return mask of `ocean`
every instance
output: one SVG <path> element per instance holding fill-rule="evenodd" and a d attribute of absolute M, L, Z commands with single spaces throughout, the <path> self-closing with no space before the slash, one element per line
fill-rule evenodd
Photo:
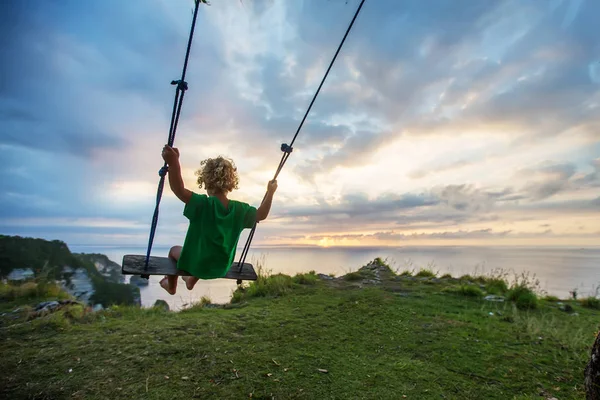
<path fill-rule="evenodd" d="M 449 247 L 324 248 L 302 247 L 254 247 L 249 253 L 248 259 L 256 268 L 257 262 L 272 273 L 294 274 L 313 270 L 319 273 L 341 275 L 358 269 L 378 256 L 386 260 L 391 267 L 398 270 L 429 268 L 442 274 L 449 273 L 456 277 L 466 274 L 487 274 L 500 269 L 508 273 L 511 280 L 515 275 L 526 274 L 539 281 L 539 287 L 549 294 L 564 298 L 569 297 L 569 292 L 576 288 L 580 297 L 594 295 L 600 283 L 600 248 L 496 247 Z M 149 286 L 141 287 L 142 306 L 151 307 L 157 299 L 165 300 L 171 308 L 177 310 L 199 300 L 203 296 L 208 296 L 213 303 L 227 303 L 236 287 L 235 281 L 227 279 L 199 281 L 193 291 L 188 291 L 180 279 L 176 295 L 171 296 L 159 286 L 160 276 L 150 276 Z M 146 254 L 146 247 L 88 246 L 69 245 L 71 252 L 102 253 L 120 265 L 125 254 Z M 153 246 L 152 256 L 167 256 L 168 247 Z"/>

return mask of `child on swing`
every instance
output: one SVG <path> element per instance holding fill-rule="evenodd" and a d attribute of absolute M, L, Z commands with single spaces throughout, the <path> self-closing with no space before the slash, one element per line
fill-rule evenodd
<path fill-rule="evenodd" d="M 200 169 L 196 171 L 199 188 L 205 187 L 207 195 L 195 193 L 185 188 L 181 173 L 178 149 L 165 145 L 161 155 L 168 166 L 169 185 L 174 194 L 185 204 L 183 214 L 189 221 L 189 225 L 183 246 L 172 246 L 168 256 L 177 262 L 177 268 L 193 275 L 182 277 L 188 290 L 192 290 L 199 279 L 212 279 L 224 277 L 234 261 L 235 251 L 241 232 L 246 228 L 252 228 L 255 222 L 261 221 L 267 218 L 277 186 L 277 180 L 269 181 L 267 189 L 267 195 L 258 209 L 245 203 L 229 199 L 227 194 L 237 188 L 239 180 L 236 167 L 233 162 L 222 157 L 210 158 L 202 161 Z M 177 275 L 168 275 L 161 280 L 160 286 L 172 295 L 176 294 Z"/>

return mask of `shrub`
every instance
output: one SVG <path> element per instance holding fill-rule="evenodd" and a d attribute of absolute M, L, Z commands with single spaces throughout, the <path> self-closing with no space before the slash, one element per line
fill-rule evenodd
<path fill-rule="evenodd" d="M 243 300 L 245 292 L 244 291 L 240 289 L 236 289 L 233 293 L 231 298 L 230 303 L 239 303 Z"/>
<path fill-rule="evenodd" d="M 508 287 L 506 282 L 502 279 L 492 278 L 487 281 L 486 286 L 486 291 L 491 294 L 502 295 L 508 291 Z"/>
<path fill-rule="evenodd" d="M 452 279 L 452 275 L 448 273 L 444 274 L 442 277 L 441 275 L 441 279 Z"/>
<path fill-rule="evenodd" d="M 375 258 L 372 262 L 379 266 L 388 266 L 384 260 L 383 260 L 379 257 Z"/>
<path fill-rule="evenodd" d="M 357 271 L 353 272 L 351 272 L 345 275 L 344 274 L 344 279 L 348 281 L 357 281 L 363 279 L 363 277 L 361 273 Z"/>
<path fill-rule="evenodd" d="M 199 301 L 194 302 L 187 307 L 183 310 L 181 311 L 196 311 L 200 309 L 204 309 L 206 306 L 211 305 L 211 301 L 210 297 L 206 296 L 202 296 Z M 165 311 L 169 311 L 168 304 L 164 309 Z M 156 303 L 155 306 L 153 307 L 156 307 Z M 235 297 L 235 292 L 234 295 Z M 157 302 L 159 301 L 158 299 Z"/>
<path fill-rule="evenodd" d="M 470 297 L 476 297 L 478 298 L 484 295 L 483 291 L 477 286 L 473 285 L 468 285 L 462 284 L 464 285 L 446 287 L 441 291 L 460 295 Z"/>
<path fill-rule="evenodd" d="M 422 269 L 414 276 L 418 277 L 433 278 L 437 276 L 437 274 L 429 269 Z"/>
<path fill-rule="evenodd" d="M 544 297 L 544 300 L 550 302 L 557 302 L 561 300 L 558 297 L 550 295 L 548 295 Z"/>
<path fill-rule="evenodd" d="M 245 298 L 255 297 L 280 296 L 288 292 L 294 287 L 295 283 L 290 276 L 282 274 L 275 274 L 267 277 L 263 275 L 259 275 L 257 280 L 253 282 L 246 288 L 236 290 L 233 294 L 231 302 L 233 303 L 238 302 Z"/>
<path fill-rule="evenodd" d="M 589 296 L 591 297 L 584 298 L 580 300 L 582 306 L 585 307 L 592 309 L 600 310 L 600 299 L 593 297 Z"/>
<path fill-rule="evenodd" d="M 315 271 L 310 271 L 310 272 L 302 274 L 296 274 L 292 279 L 294 283 L 306 285 L 313 285 L 317 284 L 318 280 L 318 276 L 317 276 Z"/>
<path fill-rule="evenodd" d="M 70 298 L 69 294 L 61 289 L 55 282 L 44 282 L 46 281 L 36 282 L 30 281 L 20 285 L 6 284 L 0 282 L 0 300 L 8 301 L 18 299 L 48 298 L 53 299 L 65 299 Z"/>
<path fill-rule="evenodd" d="M 507 299 L 516 303 L 517 308 L 523 310 L 532 309 L 536 309 L 538 306 L 538 299 L 536 294 L 532 290 L 527 287 L 523 285 L 519 285 L 511 287 L 507 294 Z"/>
<path fill-rule="evenodd" d="M 456 292 L 464 296 L 473 297 L 483 297 L 484 293 L 483 292 L 478 286 L 470 285 L 461 285 Z"/>

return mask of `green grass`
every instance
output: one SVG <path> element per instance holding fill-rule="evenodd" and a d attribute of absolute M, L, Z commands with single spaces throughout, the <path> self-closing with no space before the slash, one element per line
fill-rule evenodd
<path fill-rule="evenodd" d="M 529 288 L 520 284 L 512 287 L 507 293 L 507 300 L 514 301 L 517 307 L 522 310 L 535 309 L 538 307 L 538 299 L 536 294 Z"/>
<path fill-rule="evenodd" d="M 358 271 L 354 271 L 344 275 L 344 280 L 349 281 L 359 281 L 363 279 L 364 278 L 362 273 Z"/>
<path fill-rule="evenodd" d="M 550 295 L 547 295 L 542 299 L 548 302 L 558 302 L 561 300 L 558 297 Z"/>
<path fill-rule="evenodd" d="M 462 285 L 454 286 L 455 285 L 447 286 L 442 288 L 442 293 L 448 293 L 455 294 L 468 297 L 476 298 L 480 298 L 484 296 L 484 293 L 478 286 L 465 284 L 460 284 Z"/>
<path fill-rule="evenodd" d="M 65 399 L 188 399 L 192 398 L 315 399 L 352 398 L 388 399 L 532 399 L 556 397 L 562 400 L 584 398 L 582 375 L 596 331 L 600 328 L 600 312 L 573 302 L 576 316 L 561 311 L 553 304 L 540 303 L 537 309 L 519 310 L 511 302 L 495 303 L 447 292 L 445 285 L 430 285 L 417 281 L 389 279 L 379 285 L 357 289 L 353 283 L 342 279 L 312 283 L 312 278 L 259 274 L 259 280 L 236 292 L 237 302 L 218 308 L 195 306 L 176 313 L 157 308 L 142 309 L 118 305 L 94 314 L 75 306 L 36 320 L 0 318 L 0 349 L 4 370 L 0 377 L 0 398 Z"/>
<path fill-rule="evenodd" d="M 591 297 L 584 298 L 580 300 L 582 307 L 586 307 L 591 309 L 600 310 L 600 299 L 593 297 L 589 296 Z"/>
<path fill-rule="evenodd" d="M 0 301 L 9 301 L 17 299 L 49 298 L 61 299 L 65 299 L 69 298 L 68 293 L 64 292 L 57 284 L 53 283 L 28 281 L 20 285 L 8 284 L 0 282 Z"/>
<path fill-rule="evenodd" d="M 485 285 L 491 278 L 484 276 L 477 276 L 467 275 L 463 277 L 461 277 L 461 280 L 466 280 L 472 282 L 472 283 L 481 284 Z"/>
<path fill-rule="evenodd" d="M 436 277 L 438 275 L 436 273 L 429 269 L 421 269 L 415 276 L 415 277 L 419 277 L 432 278 Z"/>
<path fill-rule="evenodd" d="M 303 285 L 316 285 L 319 280 L 318 276 L 317 276 L 315 271 L 309 271 L 311 272 L 298 274 L 293 277 L 292 280 L 295 283 Z"/>
<path fill-rule="evenodd" d="M 465 296 L 474 297 L 483 297 L 484 293 L 483 292 L 478 286 L 470 285 L 461 285 L 458 290 L 457 292 Z"/>
<path fill-rule="evenodd" d="M 35 305 L 43 301 L 72 299 L 71 295 L 64 291 L 56 283 L 42 281 L 40 282 L 29 281 L 22 284 L 8 284 L 0 282 L 0 312 L 9 311 L 14 308 L 20 306 Z"/>
<path fill-rule="evenodd" d="M 290 291 L 294 286 L 299 284 L 294 282 L 293 278 L 287 275 L 279 274 L 267 276 L 258 273 L 258 280 L 251 282 L 249 286 L 242 289 L 238 289 L 233 293 L 232 302 L 235 303 L 255 297 L 275 297 L 283 295 Z"/>
<path fill-rule="evenodd" d="M 487 293 L 492 294 L 499 295 L 503 295 L 508 291 L 508 287 L 506 281 L 496 278 L 489 278 L 485 283 L 485 288 Z"/>

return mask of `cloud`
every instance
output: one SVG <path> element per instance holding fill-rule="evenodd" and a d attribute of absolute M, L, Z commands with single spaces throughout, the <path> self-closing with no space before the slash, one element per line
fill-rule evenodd
<path fill-rule="evenodd" d="M 366 3 L 300 133 L 283 174 L 269 223 L 261 228 L 261 238 L 329 232 L 393 232 L 407 236 L 426 230 L 466 241 L 507 231 L 526 231 L 526 218 L 536 227 L 547 223 L 557 232 L 567 229 L 561 219 L 584 218 L 597 212 L 599 179 L 598 54 L 595 17 L 600 5 L 591 1 L 520 2 L 516 1 L 478 2 L 458 5 L 442 0 L 423 3 L 386 1 Z M 122 241 L 145 242 L 154 205 L 161 146 L 166 141 L 174 90 L 169 81 L 180 76 L 194 2 L 155 0 L 143 2 L 106 1 L 93 3 L 71 0 L 34 5 L 28 1 L 0 3 L 0 35 L 3 39 L 0 91 L 0 159 L 6 167 L 0 173 L 0 223 L 1 229 L 78 238 L 89 224 L 89 240 L 108 240 L 111 232 Z M 201 159 L 218 153 L 234 158 L 242 175 L 243 190 L 233 196 L 257 204 L 281 154 L 279 144 L 290 142 L 359 1 L 274 1 L 217 3 L 201 8 L 187 74 L 188 89 L 177 133 L 186 183 L 193 184 L 193 170 Z M 161 207 L 161 240 L 170 241 L 181 236 L 181 205 L 166 188 Z"/>
<path fill-rule="evenodd" d="M 525 169 L 518 173 L 528 177 L 528 182 L 525 190 L 529 197 L 534 200 L 542 200 L 553 196 L 562 191 L 566 190 L 570 185 L 570 179 L 575 174 L 576 166 L 570 163 L 562 164 L 551 164 L 545 163 L 537 168 Z"/>
<path fill-rule="evenodd" d="M 595 187 L 600 187 L 600 158 L 591 161 L 591 165 L 593 169 L 593 171 L 580 178 L 576 180 L 576 183 L 583 186 L 587 186 L 597 188 Z"/>
<path fill-rule="evenodd" d="M 337 84 L 333 82 L 323 94 L 323 114 L 351 115 L 365 113 L 387 125 L 394 125 L 387 137 L 387 131 L 362 137 L 362 155 L 350 142 L 335 151 L 343 154 L 348 150 L 359 165 L 369 158 L 364 157 L 399 135 L 421 135 L 444 131 L 483 130 L 493 134 L 529 135 L 542 138 L 563 133 L 571 127 L 578 126 L 589 135 L 596 135 L 599 120 L 596 112 L 582 107 L 596 92 L 584 68 L 596 54 L 584 39 L 588 32 L 582 29 L 571 29 L 568 34 L 556 29 L 552 17 L 555 10 L 525 6 L 515 2 L 490 3 L 458 16 L 458 23 L 449 22 L 457 18 L 455 10 L 442 17 L 443 7 L 434 7 L 426 12 L 408 7 L 409 20 L 399 25 L 396 17 L 383 18 L 380 28 L 355 40 L 359 43 L 347 48 L 347 62 L 337 66 L 340 75 L 346 79 Z M 334 159 L 324 156 L 320 166 L 313 169 L 323 172 L 343 164 L 347 158 Z M 571 13 L 570 19 L 587 18 L 582 14 L 595 6 L 588 2 Z M 435 28 L 424 31 L 416 26 L 421 19 L 435 18 Z M 396 18 L 394 31 L 385 29 L 386 22 Z M 371 94 L 354 105 L 353 100 L 367 93 Z M 454 24 L 469 26 L 457 33 Z M 410 34 L 404 34 L 404 29 L 413 29 Z M 525 145 L 527 141 L 519 140 L 516 144 Z M 380 38 L 379 34 L 388 36 L 387 40 Z M 419 170 L 418 176 L 424 176 L 424 172 Z"/>
<path fill-rule="evenodd" d="M 490 211 L 495 200 L 493 195 L 467 185 L 452 185 L 442 188 L 434 190 L 441 202 L 459 211 L 469 211 L 473 212 L 484 211 Z"/>
<path fill-rule="evenodd" d="M 517 232 L 509 230 L 501 231 L 495 231 L 489 227 L 485 229 L 473 230 L 443 231 L 405 234 L 392 231 L 383 231 L 370 234 L 313 235 L 305 238 L 317 242 L 327 240 L 332 244 L 350 241 L 375 240 L 386 243 L 393 242 L 433 240 L 477 239 L 512 238 L 535 238 L 557 236 L 549 229 L 537 232 Z M 571 236 L 579 237 L 584 236 L 595 237 L 600 236 L 600 232 L 587 235 L 576 234 Z M 287 238 L 291 238 L 297 239 L 299 236 L 291 236 Z"/>
<path fill-rule="evenodd" d="M 464 167 L 469 166 L 475 163 L 472 161 L 462 160 L 458 160 L 438 167 L 418 169 L 413 171 L 409 173 L 410 178 L 415 179 L 420 179 L 432 174 L 449 171 L 450 170 L 458 169 Z"/>

